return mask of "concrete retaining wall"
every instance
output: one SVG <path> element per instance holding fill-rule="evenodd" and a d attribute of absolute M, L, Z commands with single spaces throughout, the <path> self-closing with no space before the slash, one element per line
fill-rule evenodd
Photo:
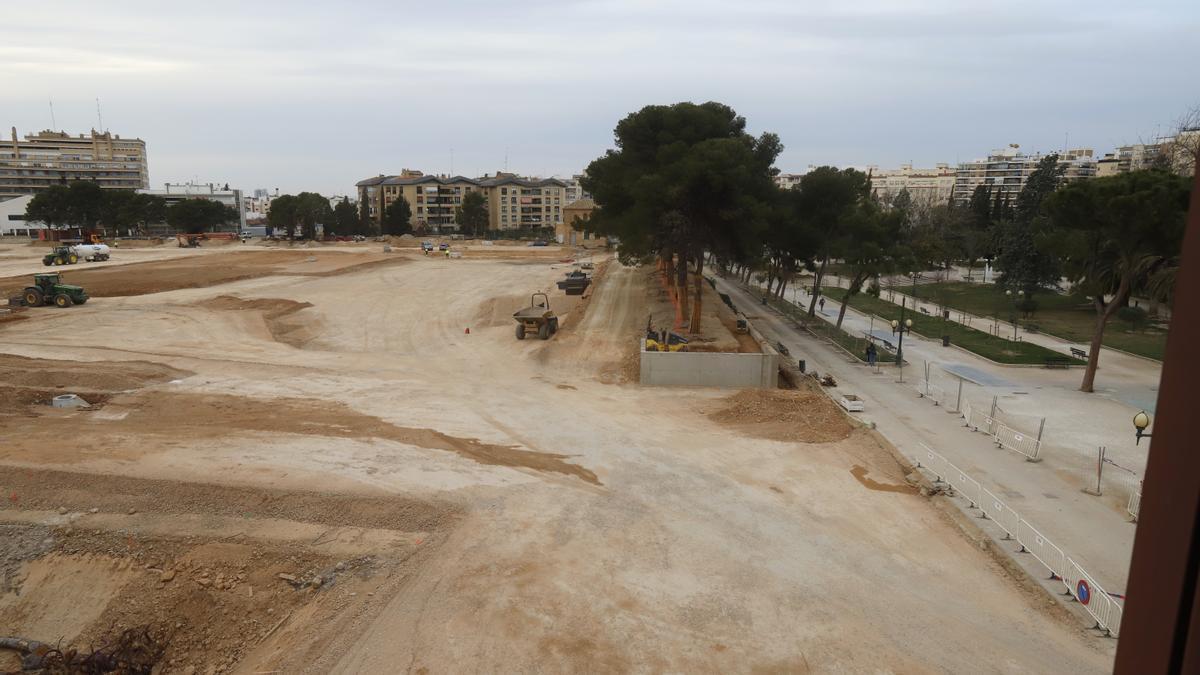
<path fill-rule="evenodd" d="M 645 352 L 643 340 L 643 348 L 640 355 L 640 383 L 644 385 L 663 386 L 704 386 L 742 388 L 774 388 L 778 386 L 778 357 L 773 353 Z"/>

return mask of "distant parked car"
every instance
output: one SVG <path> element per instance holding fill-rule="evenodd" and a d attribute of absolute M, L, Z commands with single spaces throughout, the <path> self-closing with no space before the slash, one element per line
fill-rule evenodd
<path fill-rule="evenodd" d="M 543 247 L 548 246 L 548 242 L 544 240 L 537 240 L 530 243 L 529 246 L 539 247 Z"/>
<path fill-rule="evenodd" d="M 430 242 L 426 241 L 421 243 L 421 247 L 424 251 L 428 252 L 434 250 L 434 245 Z"/>
<path fill-rule="evenodd" d="M 445 251 L 449 249 L 450 248 L 449 244 L 443 242 L 439 244 L 438 250 L 441 251 Z"/>

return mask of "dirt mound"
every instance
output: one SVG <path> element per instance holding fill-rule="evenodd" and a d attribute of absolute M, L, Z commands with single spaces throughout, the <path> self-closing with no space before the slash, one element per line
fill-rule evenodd
<path fill-rule="evenodd" d="M 708 413 L 709 418 L 721 425 L 741 430 L 752 437 L 791 442 L 822 443 L 845 439 L 853 431 L 853 427 L 840 408 L 822 393 L 809 390 L 776 390 L 748 389 L 724 399 L 719 408 Z"/>
<path fill-rule="evenodd" d="M 473 325 L 482 328 L 515 325 L 512 314 L 520 309 L 528 306 L 529 296 L 521 294 L 512 294 L 492 298 L 481 303 L 473 319 Z"/>
<path fill-rule="evenodd" d="M 0 488 L 7 500 L 0 514 L 0 618 L 6 634 L 87 650 L 128 627 L 143 626 L 164 635 L 166 672 L 210 672 L 230 669 L 262 646 L 257 658 L 286 659 L 294 665 L 309 662 L 320 654 L 322 641 L 376 611 L 389 595 L 457 522 L 462 509 L 443 502 L 386 496 L 376 497 L 236 487 L 13 468 L 0 476 Z M 353 542 L 362 551 L 350 554 L 328 546 L 333 539 Z M 0 653 L 0 668 L 18 668 Z M 295 528 L 305 528 L 306 537 L 292 536 Z M 279 536 L 259 537 L 265 527 Z M 394 541 L 378 541 L 390 533 Z M 53 525 L 36 524 L 54 518 Z"/>
<path fill-rule="evenodd" d="M 77 393 L 94 406 L 102 404 L 116 393 L 134 390 L 149 385 L 187 377 L 191 373 L 159 364 L 136 361 L 114 362 L 95 362 L 36 359 L 0 353 L 0 416 L 8 415 L 29 414 L 29 406 L 47 404 L 54 396 L 65 393 Z"/>
<path fill-rule="evenodd" d="M 273 338 L 278 341 L 298 347 L 302 347 L 311 341 L 314 332 L 309 322 L 293 315 L 301 310 L 312 307 L 311 303 L 285 299 L 271 298 L 243 299 L 233 296 L 223 295 L 197 303 L 199 307 L 210 309 L 234 311 L 255 311 L 261 314 Z"/>
<path fill-rule="evenodd" d="M 405 259 L 369 253 L 341 253 L 334 251 L 312 251 L 302 250 L 239 250 L 218 254 L 199 254 L 194 256 L 108 267 L 64 270 L 63 275 L 65 283 L 83 286 L 91 297 L 134 296 L 190 288 L 199 288 L 274 275 L 328 276 L 361 270 L 370 266 L 403 263 Z M 18 294 L 30 281 L 27 276 L 0 278 L 0 298 Z"/>

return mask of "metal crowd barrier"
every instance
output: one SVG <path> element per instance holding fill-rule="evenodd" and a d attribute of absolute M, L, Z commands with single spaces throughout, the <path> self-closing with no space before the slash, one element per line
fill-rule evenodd
<path fill-rule="evenodd" d="M 1140 505 L 1142 494 L 1143 483 L 1139 481 L 1138 486 L 1131 493 L 1127 507 L 1127 511 L 1135 521 L 1139 517 Z"/>
<path fill-rule="evenodd" d="M 1005 425 L 997 423 L 993 434 L 994 440 L 998 446 L 1007 448 L 1023 454 L 1031 461 L 1039 461 L 1041 442 L 1035 438 L 1017 431 Z"/>
<path fill-rule="evenodd" d="M 983 517 L 992 519 L 1006 534 L 1005 539 L 1015 539 L 1020 546 L 1019 552 L 1029 552 L 1050 572 L 1051 578 L 1062 582 L 1068 591 L 1095 620 L 1096 627 L 1115 637 L 1119 635 L 1123 606 L 1060 548 L 994 494 L 958 468 L 943 456 L 922 443 L 923 450 L 916 465 L 935 475 L 936 482 L 944 482 L 971 502 L 971 507 L 980 509 Z"/>

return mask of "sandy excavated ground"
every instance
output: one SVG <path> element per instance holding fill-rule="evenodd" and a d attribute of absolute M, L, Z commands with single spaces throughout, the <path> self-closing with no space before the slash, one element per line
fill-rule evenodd
<path fill-rule="evenodd" d="M 648 271 L 606 264 L 590 297 L 566 297 L 554 288 L 569 252 L 502 250 L 447 261 L 410 251 L 381 254 L 379 245 L 355 251 L 231 251 L 72 275 L 95 296 L 85 307 L 30 309 L 0 330 L 0 633 L 88 647 L 127 627 L 149 625 L 166 641 L 165 672 L 986 672 L 1099 672 L 1111 667 L 1112 642 L 1092 637 L 1039 592 L 1030 592 L 959 529 L 971 529 L 917 491 L 877 435 L 851 426 L 819 393 L 651 389 L 636 386 L 636 344 L 657 296 Z M 563 330 L 549 342 L 514 340 L 511 316 L 538 289 L 549 290 Z M 87 410 L 54 410 L 42 403 L 61 392 L 74 392 L 98 404 Z M 10 654 L 0 653 L 0 670 L 17 667 Z"/>

